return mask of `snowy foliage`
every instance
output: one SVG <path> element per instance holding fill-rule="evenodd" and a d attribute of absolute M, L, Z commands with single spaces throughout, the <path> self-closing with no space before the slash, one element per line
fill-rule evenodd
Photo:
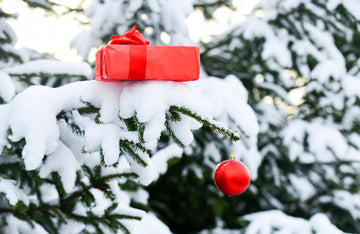
<path fill-rule="evenodd" d="M 154 45 L 162 45 L 170 43 L 174 45 L 192 45 L 193 43 L 190 39 L 187 27 L 184 22 L 188 14 L 193 11 L 191 0 L 180 1 L 172 0 L 140 0 L 128 1 L 124 0 L 116 1 L 106 1 L 94 0 L 89 7 L 85 10 L 85 14 L 90 18 L 90 29 L 82 32 L 73 40 L 72 45 L 77 49 L 79 54 L 86 60 L 89 53 L 92 48 L 99 48 L 99 39 L 102 39 L 103 43 L 107 43 L 114 35 L 123 33 L 127 31 L 136 24 L 143 33 L 146 38 Z"/>
<path fill-rule="evenodd" d="M 359 14 L 353 9 L 360 4 L 356 0 L 340 1 L 298 1 L 279 0 L 275 1 L 260 1 L 253 14 L 241 23 L 234 25 L 225 33 L 205 48 L 202 59 L 206 71 L 214 75 L 221 76 L 232 73 L 238 76 L 247 88 L 251 90 L 249 100 L 254 106 L 260 125 L 260 129 L 258 146 L 263 159 L 260 169 L 258 202 L 261 209 L 285 209 L 287 214 L 307 214 L 303 217 L 310 217 L 321 211 L 344 231 L 359 232 L 357 207 L 352 198 L 358 196 L 360 188 L 352 178 L 360 178 L 356 172 L 360 162 L 360 153 L 357 139 L 359 135 L 359 81 L 360 77 L 359 54 L 359 43 L 360 35 Z M 268 226 L 258 230 L 261 233 L 272 233 Z M 300 97 L 295 100 L 290 97 L 294 94 Z M 257 222 L 255 217 L 248 227 Z M 281 222 L 277 229 L 282 230 Z"/>
<path fill-rule="evenodd" d="M 77 194 L 88 193 L 92 197 L 91 201 L 76 202 L 63 214 L 74 220 L 83 219 L 90 215 L 95 220 L 109 216 L 139 219 L 145 215 L 143 211 L 130 208 L 130 195 L 123 191 L 117 183 L 125 183 L 124 178 L 133 177 L 140 183 L 147 185 L 157 178 L 168 158 L 164 158 L 158 163 L 159 157 L 149 158 L 155 150 L 162 132 L 168 131 L 172 137 L 185 146 L 192 142 L 192 130 L 199 128 L 202 124 L 196 120 L 180 113 L 183 109 L 195 114 L 200 118 L 211 122 L 211 105 L 195 88 L 188 84 L 163 81 L 104 83 L 92 81 L 69 84 L 58 88 L 53 88 L 42 86 L 32 86 L 19 94 L 10 102 L 1 106 L 1 146 L 4 150 L 2 156 L 10 159 L 3 161 L 3 165 L 13 166 L 18 164 L 19 160 L 23 163 L 27 173 L 38 172 L 41 188 L 25 182 L 19 184 L 12 180 L 1 179 L 1 191 L 11 206 L 18 205 L 20 200 L 26 209 L 45 210 L 50 214 L 75 199 Z M 118 224 L 123 229 L 135 232 L 138 221 L 125 221 Z M 106 226 L 93 227 L 83 226 L 83 230 L 90 230 L 96 228 L 103 230 L 114 228 L 110 224 Z M 68 223 L 64 220 L 48 229 L 61 229 Z M 19 144 L 24 144 L 21 152 L 16 151 Z M 28 197 L 33 197 L 29 202 Z"/>
<path fill-rule="evenodd" d="M 334 234 L 339 233 L 343 233 L 337 228 L 331 224 L 326 215 L 318 213 L 311 217 L 309 221 L 301 218 L 297 218 L 288 216 L 282 212 L 277 210 L 267 211 L 251 214 L 244 217 L 247 220 L 251 221 L 251 224 L 247 228 L 245 232 L 246 234 L 265 233 L 271 233 L 275 232 L 282 233 L 332 233 Z"/>

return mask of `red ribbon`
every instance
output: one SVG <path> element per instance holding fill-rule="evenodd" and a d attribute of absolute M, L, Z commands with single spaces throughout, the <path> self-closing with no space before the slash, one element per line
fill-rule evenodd
<path fill-rule="evenodd" d="M 128 44 L 137 45 L 149 45 L 150 43 L 149 41 L 145 39 L 145 37 L 137 30 L 137 25 L 136 25 L 128 31 L 128 32 L 121 35 L 117 35 L 112 37 L 112 42 L 111 40 L 110 44 L 123 44 L 130 45 Z"/>
<path fill-rule="evenodd" d="M 145 78 L 146 70 L 146 45 L 150 45 L 150 42 L 144 38 L 144 37 L 137 29 L 137 24 L 126 33 L 119 35 L 113 36 L 110 44 L 116 44 L 129 45 L 129 72 L 128 77 L 129 79 L 142 80 Z"/>

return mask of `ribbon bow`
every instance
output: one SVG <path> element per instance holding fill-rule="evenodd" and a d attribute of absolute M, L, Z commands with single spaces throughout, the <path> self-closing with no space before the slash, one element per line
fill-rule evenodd
<path fill-rule="evenodd" d="M 112 42 L 111 40 L 110 44 L 123 44 L 142 45 L 149 45 L 150 43 L 149 41 L 145 39 L 145 37 L 137 30 L 137 25 L 136 25 L 132 27 L 128 32 L 121 35 L 117 35 L 112 37 Z"/>

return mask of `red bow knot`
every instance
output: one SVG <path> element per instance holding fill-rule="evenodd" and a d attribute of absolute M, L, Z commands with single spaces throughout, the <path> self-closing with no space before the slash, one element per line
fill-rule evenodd
<path fill-rule="evenodd" d="M 128 32 L 121 35 L 117 35 L 112 37 L 112 42 L 111 40 L 110 44 L 123 44 L 142 45 L 149 45 L 150 43 L 149 41 L 145 39 L 145 37 L 137 30 L 137 25 L 136 25 L 132 27 Z"/>

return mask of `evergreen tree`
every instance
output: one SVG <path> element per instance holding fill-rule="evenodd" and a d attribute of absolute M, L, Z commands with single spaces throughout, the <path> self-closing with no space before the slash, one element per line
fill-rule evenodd
<path fill-rule="evenodd" d="M 250 222 L 245 228 L 246 232 L 272 233 L 276 230 L 288 232 L 292 222 L 294 232 L 301 226 L 302 233 L 314 231 L 320 232 L 321 222 L 329 223 L 326 216 L 339 228 L 346 232 L 359 232 L 359 167 L 360 163 L 359 124 L 359 92 L 360 88 L 359 57 L 360 46 L 359 42 L 360 16 L 357 10 L 360 5 L 357 1 L 295 1 L 279 0 L 277 1 L 262 1 L 250 16 L 245 21 L 231 27 L 225 34 L 206 45 L 201 58 L 206 71 L 212 75 L 223 76 L 230 73 L 237 75 L 249 91 L 250 102 L 256 111 L 260 125 L 258 148 L 264 159 L 259 169 L 259 178 L 253 183 L 256 188 L 250 198 L 244 197 L 248 208 L 261 213 L 251 214 L 247 211 L 242 211 L 233 216 L 241 216 Z M 301 94 L 301 100 L 294 102 L 288 97 L 294 93 Z M 335 233 L 335 227 L 332 228 L 326 233 Z M 303 218 L 296 222 L 291 216 Z M 228 220 L 224 220 L 228 227 L 232 225 Z"/>
<path fill-rule="evenodd" d="M 82 80 L 86 80 L 90 78 L 92 72 L 90 66 L 86 63 L 65 63 L 54 59 L 52 55 L 35 51 L 27 48 L 16 49 L 14 48 L 17 41 L 17 37 L 14 31 L 6 21 L 6 19 L 16 19 L 16 15 L 6 14 L 0 7 L 0 23 L 1 27 L 0 42 L 0 68 L 3 76 L 10 76 L 15 84 L 17 93 L 32 85 L 39 84 L 54 87 L 58 87 L 67 83 Z M 56 4 L 46 0 L 42 1 L 37 1 L 25 0 L 29 7 L 36 8 L 40 8 L 51 14 L 55 15 L 55 11 L 51 8 Z"/>

